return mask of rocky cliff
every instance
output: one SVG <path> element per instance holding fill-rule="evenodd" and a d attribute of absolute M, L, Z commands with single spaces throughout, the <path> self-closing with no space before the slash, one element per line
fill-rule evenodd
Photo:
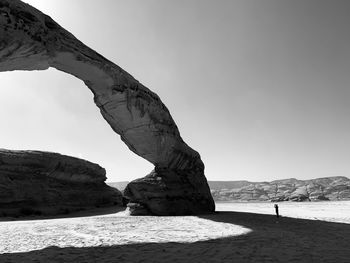
<path fill-rule="evenodd" d="M 157 95 L 144 86 L 124 70 L 85 45 L 49 17 L 29 5 L 17 0 L 0 0 L 0 71 L 23 70 L 44 70 L 52 67 L 73 75 L 82 80 L 94 95 L 94 102 L 98 106 L 103 117 L 126 144 L 130 150 L 154 164 L 155 168 L 151 175 L 133 182 L 129 184 L 125 192 L 134 208 L 143 207 L 149 212 L 155 214 L 189 214 L 214 212 L 215 206 L 204 173 L 204 165 L 198 153 L 187 145 L 182 139 L 177 127 L 168 110 Z"/>
<path fill-rule="evenodd" d="M 216 201 L 310 201 L 333 200 L 350 200 L 350 180 L 346 177 L 328 177 L 309 180 L 298 180 L 294 178 L 269 182 L 227 181 L 229 182 L 209 181 L 210 188 L 213 196 Z"/>
<path fill-rule="evenodd" d="M 71 211 L 94 207 L 103 206 L 122 205 L 122 195 L 118 190 L 108 186 L 104 183 L 106 176 L 105 169 L 96 164 L 84 160 L 55 153 L 34 151 L 12 151 L 0 149 L 0 216 L 26 214 L 30 213 L 43 214 L 59 214 Z"/>

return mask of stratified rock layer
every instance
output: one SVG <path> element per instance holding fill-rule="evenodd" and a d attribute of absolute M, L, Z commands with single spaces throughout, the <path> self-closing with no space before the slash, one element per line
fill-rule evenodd
<path fill-rule="evenodd" d="M 56 153 L 33 151 L 12 151 L 0 149 L 0 216 L 13 214 L 18 216 L 21 212 L 27 213 L 31 211 L 38 211 L 42 214 L 55 214 L 66 213 L 69 211 L 101 206 L 122 205 L 122 196 L 119 191 L 108 186 L 104 182 L 106 178 L 104 169 L 96 164 L 80 159 L 62 155 Z"/>
<path fill-rule="evenodd" d="M 268 182 L 229 181 L 227 182 L 213 181 L 209 183 L 213 196 L 216 201 L 296 201 L 315 201 L 338 200 L 350 200 L 350 180 L 346 177 L 337 176 L 339 177 L 328 177 L 309 180 L 298 180 L 293 178 Z"/>
<path fill-rule="evenodd" d="M 188 146 L 181 138 L 177 127 L 168 110 L 157 95 L 148 89 L 119 67 L 86 46 L 72 35 L 61 27 L 49 17 L 32 7 L 18 0 L 0 0 L 0 71 L 21 70 L 44 70 L 50 67 L 72 74 L 83 81 L 94 94 L 94 100 L 104 118 L 110 125 L 115 132 L 119 134 L 130 150 L 154 164 L 157 175 L 136 180 L 129 185 L 127 193 L 131 203 L 138 203 L 154 214 L 183 214 L 185 205 L 186 214 L 214 212 L 215 206 L 204 173 L 204 167 L 199 154 Z M 157 203 L 153 198 L 149 199 L 150 193 L 157 195 Z M 168 207 L 171 198 L 172 209 Z M 183 197 L 185 188 L 187 192 Z"/>
<path fill-rule="evenodd" d="M 0 149 L 0 172 L 2 176 L 15 173 L 24 175 L 28 173 L 33 174 L 44 175 L 53 178 L 72 182 L 91 183 L 103 183 L 106 179 L 106 173 L 105 169 L 96 164 L 81 159 L 50 152 L 34 151 L 17 151 Z"/>

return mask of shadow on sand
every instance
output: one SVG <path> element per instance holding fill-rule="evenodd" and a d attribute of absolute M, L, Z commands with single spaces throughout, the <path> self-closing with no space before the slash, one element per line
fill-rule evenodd
<path fill-rule="evenodd" d="M 350 262 L 350 224 L 335 223 L 282 217 L 277 220 L 276 216 L 249 213 L 229 212 L 218 212 L 211 215 L 199 216 L 204 219 L 238 225 L 251 229 L 252 231 L 246 235 L 189 243 L 148 243 L 81 248 L 73 247 L 62 248 L 56 247 L 50 247 L 40 250 L 23 253 L 0 254 L 0 262 L 119 262 L 238 262 L 346 262 Z"/>
<path fill-rule="evenodd" d="M 94 216 L 98 216 L 111 214 L 120 212 L 125 210 L 127 208 L 120 206 L 111 206 L 107 207 L 93 208 L 87 209 L 89 208 L 82 209 L 78 211 L 74 211 L 66 214 L 48 215 L 43 215 L 39 216 L 35 215 L 28 216 L 10 217 L 0 217 L 0 224 L 1 222 L 12 221 L 18 221 L 39 220 L 50 219 L 71 218 L 81 217 Z M 2 263 L 1 260 L 0 263 Z"/>

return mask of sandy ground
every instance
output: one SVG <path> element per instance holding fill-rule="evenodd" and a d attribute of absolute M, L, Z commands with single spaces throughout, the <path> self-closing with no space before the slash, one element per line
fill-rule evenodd
<path fill-rule="evenodd" d="M 288 217 L 307 219 L 316 220 L 320 220 L 332 222 L 346 223 L 350 224 L 350 201 L 334 201 L 330 202 L 325 201 L 321 202 L 282 202 L 276 203 L 279 207 L 279 211 L 280 215 Z M 218 202 L 216 205 L 216 211 L 227 211 L 244 212 L 275 215 L 274 203 L 268 202 Z"/>
<path fill-rule="evenodd" d="M 345 262 L 350 262 L 350 224 L 291 218 L 283 217 L 277 220 L 273 215 L 238 212 L 221 212 L 211 215 L 196 217 L 192 216 L 184 217 L 130 217 L 124 212 L 105 215 L 54 219 L 0 222 L 0 262 L 141 262 Z"/>

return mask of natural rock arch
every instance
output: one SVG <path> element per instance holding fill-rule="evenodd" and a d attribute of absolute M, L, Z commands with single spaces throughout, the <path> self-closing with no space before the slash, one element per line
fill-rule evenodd
<path fill-rule="evenodd" d="M 0 0 L 0 71 L 25 70 L 44 70 L 52 67 L 80 78 L 94 94 L 94 102 L 98 106 L 103 117 L 133 152 L 149 161 L 155 165 L 154 171 L 144 178 L 135 180 L 128 185 L 125 194 L 135 208 L 144 206 L 149 212 L 160 215 L 179 214 L 193 214 L 210 212 L 214 211 L 215 207 L 204 173 L 204 166 L 199 154 L 187 145 L 182 139 L 177 127 L 168 110 L 158 96 L 140 83 L 124 70 L 85 45 L 49 17 L 33 7 L 18 0 Z"/>

